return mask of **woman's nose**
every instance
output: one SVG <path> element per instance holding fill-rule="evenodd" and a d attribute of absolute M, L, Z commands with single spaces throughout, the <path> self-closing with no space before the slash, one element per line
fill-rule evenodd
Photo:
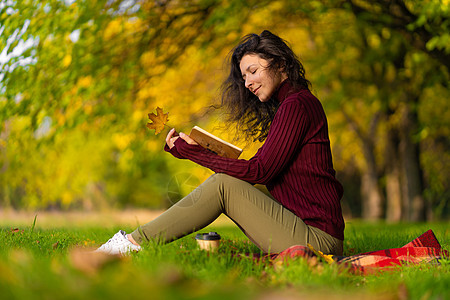
<path fill-rule="evenodd" d="M 251 84 L 252 86 L 252 81 L 247 77 L 246 76 L 245 83 L 245 87 L 249 89 L 250 89 Z"/>

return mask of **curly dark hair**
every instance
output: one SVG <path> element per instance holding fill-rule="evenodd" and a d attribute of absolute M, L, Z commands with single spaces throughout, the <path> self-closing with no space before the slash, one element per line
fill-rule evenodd
<path fill-rule="evenodd" d="M 227 121 L 235 123 L 239 132 L 243 133 L 248 138 L 262 142 L 267 137 L 270 125 L 279 106 L 279 102 L 274 95 L 266 102 L 261 102 L 256 95 L 252 93 L 245 87 L 245 83 L 240 70 L 240 62 L 243 56 L 247 54 L 256 54 L 269 62 L 268 68 L 270 72 L 275 72 L 281 68 L 286 74 L 293 88 L 297 90 L 304 89 L 310 89 L 310 82 L 305 79 L 305 71 L 303 66 L 297 57 L 285 41 L 276 35 L 265 29 L 260 35 L 254 34 L 250 34 L 243 37 L 239 44 L 231 51 L 228 60 L 230 67 L 230 72 L 228 77 L 222 85 L 222 90 L 221 107 L 225 108 L 228 114 Z"/>

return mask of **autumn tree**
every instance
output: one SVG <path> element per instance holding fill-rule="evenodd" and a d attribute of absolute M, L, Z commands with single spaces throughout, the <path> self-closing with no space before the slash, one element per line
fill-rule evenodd
<path fill-rule="evenodd" d="M 149 139 L 145 128 L 147 113 L 156 106 L 163 106 L 177 117 L 175 125 L 185 125 L 201 115 L 199 110 L 212 100 L 211 92 L 216 91 L 218 79 L 203 73 L 218 52 L 223 58 L 223 45 L 234 43 L 240 36 L 240 25 L 250 10 L 246 9 L 252 2 L 242 3 L 232 1 L 225 5 L 220 1 L 64 1 L 58 0 L 30 1 L 1 1 L 1 39 L 6 57 L 1 66 L 1 86 L 0 117 L 2 164 L 3 168 L 1 197 L 6 205 L 35 207 L 53 205 L 62 206 L 85 205 L 83 200 L 101 195 L 99 202 L 142 204 L 152 201 L 157 206 L 166 191 L 166 183 L 172 174 L 162 171 L 170 168 L 161 154 L 162 144 L 155 139 Z M 167 81 L 178 83 L 175 89 L 167 90 Z M 195 93 L 195 89 L 202 90 L 202 97 Z M 20 50 L 23 41 L 29 46 Z"/>
<path fill-rule="evenodd" d="M 382 93 L 380 99 L 385 100 L 380 110 L 383 119 L 387 121 L 385 129 L 385 168 L 387 200 L 387 218 L 391 220 L 399 220 L 399 209 L 401 201 L 401 216 L 402 220 L 419 221 L 424 220 L 426 215 L 426 206 L 424 192 L 427 184 L 423 174 L 424 167 L 421 163 L 421 133 L 427 126 L 419 117 L 422 101 L 427 101 L 422 97 L 428 88 L 448 87 L 448 77 L 450 63 L 449 6 L 439 1 L 415 2 L 399 0 L 395 1 L 379 1 L 375 3 L 358 1 L 344 1 L 343 8 L 347 5 L 353 14 L 366 30 L 362 35 L 367 37 L 365 57 L 372 56 L 371 72 L 374 76 L 372 81 Z M 380 46 L 368 44 L 375 38 L 379 40 Z"/>
<path fill-rule="evenodd" d="M 24 207 L 100 207 L 135 205 L 156 207 L 165 201 L 169 180 L 178 173 L 194 174 L 201 179 L 209 175 L 205 170 L 187 162 L 180 162 L 162 154 L 162 140 L 151 137 L 145 126 L 148 113 L 158 106 L 170 112 L 171 125 L 183 130 L 194 124 L 212 126 L 218 121 L 216 114 L 202 110 L 216 100 L 219 86 L 225 75 L 223 60 L 242 35 L 268 29 L 289 40 L 305 65 L 307 74 L 328 115 L 336 168 L 346 187 L 344 203 L 351 203 L 351 189 L 361 188 L 363 217 L 371 219 L 420 220 L 431 211 L 437 216 L 443 216 L 448 206 L 449 133 L 448 74 L 449 37 L 448 6 L 441 1 L 326 1 L 221 1 L 215 0 L 117 1 L 3 0 L 0 5 L 0 40 L 3 50 L 0 59 L 0 200 L 3 206 Z M 345 178 L 356 174 L 360 179 L 346 182 Z"/>
<path fill-rule="evenodd" d="M 427 134 L 431 130 L 428 117 L 420 110 L 428 105 L 430 90 L 442 91 L 448 88 L 449 37 L 448 6 L 440 1 L 415 2 L 411 1 L 313 1 L 308 4 L 289 2 L 284 13 L 291 12 L 291 18 L 307 18 L 311 20 L 311 37 L 307 42 L 315 48 L 314 68 L 318 70 L 315 81 L 322 85 L 323 101 L 330 101 L 327 107 L 335 113 L 340 115 L 359 143 L 360 154 L 365 159 L 348 161 L 358 164 L 361 173 L 362 211 L 363 217 L 373 219 L 387 218 L 392 221 L 407 220 L 416 221 L 423 220 L 430 206 L 435 206 L 436 200 L 429 198 L 427 204 L 424 197 L 436 178 L 431 176 L 432 169 L 422 162 L 424 157 L 429 155 L 421 152 L 424 146 L 444 140 L 442 147 L 434 145 L 433 149 L 444 149 L 449 139 L 440 135 L 432 137 Z M 443 108 L 448 107 L 445 101 L 435 98 L 435 104 Z M 441 208 L 448 201 L 443 188 L 438 189 L 447 200 L 439 200 Z M 350 145 L 337 142 L 342 154 Z M 448 166 L 448 152 L 443 150 L 443 164 Z M 337 138 L 342 140 L 344 134 Z M 445 187 L 445 182 L 439 179 Z"/>

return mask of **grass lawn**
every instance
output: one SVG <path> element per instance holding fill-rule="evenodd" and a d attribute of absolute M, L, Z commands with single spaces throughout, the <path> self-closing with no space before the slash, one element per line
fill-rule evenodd
<path fill-rule="evenodd" d="M 341 270 L 335 265 L 313 264 L 303 259 L 297 259 L 286 264 L 274 266 L 268 262 L 257 262 L 250 258 L 238 254 L 259 252 L 235 226 L 227 224 L 212 225 L 201 232 L 218 231 L 224 240 L 216 254 L 198 250 L 193 234 L 167 245 L 147 244 L 141 252 L 122 259 L 115 259 L 105 262 L 96 260 L 92 261 L 79 248 L 95 247 L 105 241 L 121 228 L 129 232 L 135 228 L 130 225 L 104 228 L 100 226 L 39 226 L 39 218 L 34 225 L 32 218 L 28 225 L 16 228 L 13 221 L 8 225 L 4 219 L 0 226 L 0 236 L 2 243 L 0 250 L 0 299 L 128 299 L 133 297 L 151 299 L 348 299 L 450 299 L 450 260 L 443 260 L 441 266 L 422 265 L 413 267 L 403 267 L 393 272 L 365 276 L 353 275 Z M 350 221 L 346 223 L 344 255 L 349 255 L 388 248 L 401 247 L 427 230 L 432 229 L 445 249 L 450 250 L 450 227 L 448 223 L 414 224 L 403 224 L 367 223 L 356 221 Z"/>

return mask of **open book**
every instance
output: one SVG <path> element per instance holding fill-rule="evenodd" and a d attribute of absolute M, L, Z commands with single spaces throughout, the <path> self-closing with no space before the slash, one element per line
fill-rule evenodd
<path fill-rule="evenodd" d="M 238 158 L 240 154 L 241 154 L 243 150 L 234 145 L 231 144 L 219 138 L 204 130 L 197 126 L 194 126 L 189 136 L 194 140 L 200 145 L 205 148 L 223 157 L 232 158 Z"/>

